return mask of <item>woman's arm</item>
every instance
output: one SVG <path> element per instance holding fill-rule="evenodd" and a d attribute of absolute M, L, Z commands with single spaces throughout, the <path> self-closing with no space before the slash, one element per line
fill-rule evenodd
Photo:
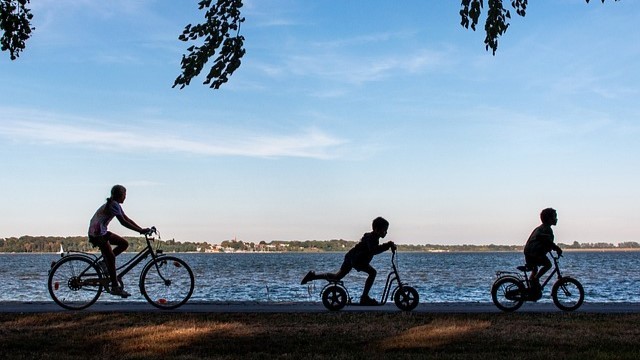
<path fill-rule="evenodd" d="M 144 229 L 137 224 L 131 219 L 123 213 L 121 216 L 115 216 L 119 219 L 120 224 L 129 229 L 137 232 L 141 234 L 145 232 L 146 229 Z"/>

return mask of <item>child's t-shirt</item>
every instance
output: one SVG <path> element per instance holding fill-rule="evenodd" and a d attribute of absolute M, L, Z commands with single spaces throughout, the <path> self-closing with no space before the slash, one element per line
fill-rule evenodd
<path fill-rule="evenodd" d="M 374 256 L 383 252 L 389 249 L 390 245 L 386 243 L 382 245 L 379 244 L 380 237 L 372 232 L 368 232 L 370 233 L 365 233 L 359 243 L 353 248 L 349 251 L 349 255 L 353 260 L 354 264 L 362 266 L 369 264 Z"/>
<path fill-rule="evenodd" d="M 524 250 L 524 254 L 535 255 L 544 255 L 553 249 L 554 245 L 554 235 L 551 226 L 543 224 L 538 227 L 534 229 L 526 243 Z"/>

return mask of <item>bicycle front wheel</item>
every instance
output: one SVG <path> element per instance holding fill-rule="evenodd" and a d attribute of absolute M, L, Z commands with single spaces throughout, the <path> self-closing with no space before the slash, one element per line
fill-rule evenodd
<path fill-rule="evenodd" d="M 193 293 L 194 287 L 194 276 L 192 271 L 186 262 L 176 257 L 170 256 L 161 256 L 151 261 L 146 265 L 141 274 L 140 291 L 148 302 L 154 306 L 161 309 L 174 309 L 186 303 Z"/>
<path fill-rule="evenodd" d="M 571 311 L 575 310 L 581 306 L 584 300 L 584 291 L 583 287 L 579 281 L 570 277 L 562 277 L 552 286 L 552 297 L 555 305 L 560 309 L 566 311 Z"/>
<path fill-rule="evenodd" d="M 501 310 L 507 312 L 515 311 L 523 305 L 525 298 L 525 289 L 521 281 L 512 277 L 504 277 L 496 280 L 493 285 L 491 291 L 492 299 L 495 305 Z"/>
<path fill-rule="evenodd" d="M 75 256 L 71 255 L 60 260 L 50 269 L 47 286 L 51 297 L 58 305 L 66 309 L 73 310 L 78 310 L 86 308 L 95 303 L 101 294 L 103 289 L 102 283 L 103 279 L 102 275 L 91 259 L 83 256 Z"/>

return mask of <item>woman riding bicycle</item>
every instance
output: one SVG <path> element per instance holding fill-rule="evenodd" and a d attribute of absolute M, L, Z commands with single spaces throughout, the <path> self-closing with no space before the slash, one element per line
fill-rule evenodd
<path fill-rule="evenodd" d="M 121 185 L 114 185 L 111 190 L 111 195 L 102 206 L 100 206 L 91 219 L 88 234 L 90 243 L 95 247 L 99 247 L 104 259 L 99 265 L 108 272 L 112 285 L 110 292 L 113 295 L 124 297 L 131 295 L 119 285 L 116 272 L 116 257 L 128 248 L 128 242 L 124 239 L 108 230 L 108 225 L 115 216 L 123 227 L 125 227 L 141 234 L 147 233 L 150 229 L 139 227 L 133 220 L 126 216 L 120 204 L 124 202 L 126 198 L 126 188 Z M 112 249 L 112 245 L 117 246 Z"/>

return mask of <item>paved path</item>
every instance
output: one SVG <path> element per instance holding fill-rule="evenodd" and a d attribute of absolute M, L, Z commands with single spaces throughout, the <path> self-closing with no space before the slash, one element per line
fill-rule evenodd
<path fill-rule="evenodd" d="M 189 302 L 183 306 L 170 312 L 193 313 L 315 313 L 328 312 L 321 303 L 300 303 L 248 302 Z M 501 313 L 492 303 L 426 303 L 418 306 L 413 312 L 424 313 Z M 129 302 L 125 301 L 109 302 L 99 302 L 89 308 L 81 311 L 88 312 L 167 312 L 167 310 L 159 310 L 144 302 Z M 60 307 L 52 302 L 0 302 L 0 313 L 30 313 L 63 312 L 68 311 Z M 585 303 L 575 312 L 590 313 L 640 313 L 640 303 Z M 344 312 L 400 312 L 393 303 L 380 306 L 348 306 L 340 311 Z M 561 312 L 551 303 L 526 303 L 516 312 Z"/>

